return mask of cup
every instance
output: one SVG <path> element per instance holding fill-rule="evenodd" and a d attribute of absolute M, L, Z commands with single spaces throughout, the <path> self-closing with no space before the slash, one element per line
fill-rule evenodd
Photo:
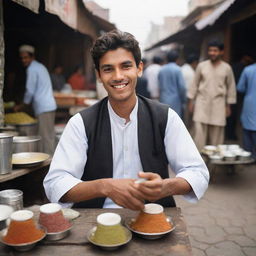
<path fill-rule="evenodd" d="M 5 229 L 7 226 L 7 221 L 14 210 L 13 209 L 11 206 L 5 205 L 0 204 L 0 230 Z"/>
<path fill-rule="evenodd" d="M 13 135 L 6 133 L 0 133 L 0 174 L 7 174 L 11 172 L 12 170 L 12 155 L 13 139 Z"/>
<path fill-rule="evenodd" d="M 121 224 L 121 216 L 115 213 L 104 213 L 97 216 L 97 225 L 96 230 L 94 233 L 91 240 L 98 244 L 103 245 L 113 245 L 125 243 L 127 239 L 126 233 L 124 228 Z"/>
<path fill-rule="evenodd" d="M 71 227 L 71 224 L 64 216 L 60 205 L 56 203 L 47 203 L 49 204 L 45 204 L 40 207 L 39 224 L 46 228 L 48 234 L 49 233 L 55 233 L 67 230 Z"/>
<path fill-rule="evenodd" d="M 16 211 L 16 210 L 20 210 L 23 209 L 23 193 L 21 190 L 13 189 L 6 189 L 8 190 L 4 190 L 0 191 L 0 204 L 4 204 L 9 205 Z"/>
<path fill-rule="evenodd" d="M 35 222 L 33 218 L 34 215 L 32 211 L 26 210 L 20 210 L 12 213 L 10 217 L 10 224 L 8 227 L 7 234 L 3 237 L 3 241 L 6 243 L 15 245 L 16 244 L 21 244 L 30 243 L 38 240 L 42 238 L 45 234 L 45 232 L 37 227 Z"/>
<path fill-rule="evenodd" d="M 167 221 L 167 217 L 164 212 L 164 208 L 161 205 L 153 203 L 150 203 L 145 205 L 144 209 L 139 214 L 135 220 L 131 225 L 131 228 L 137 231 L 145 233 L 159 233 L 167 231 L 171 229 L 172 228 L 171 224 Z"/>

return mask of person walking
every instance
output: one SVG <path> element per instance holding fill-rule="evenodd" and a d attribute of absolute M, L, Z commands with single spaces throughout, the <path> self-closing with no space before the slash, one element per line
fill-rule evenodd
<path fill-rule="evenodd" d="M 192 83 L 194 79 L 195 75 L 195 70 L 198 64 L 198 60 L 199 60 L 198 56 L 192 53 L 188 55 L 186 59 L 186 63 L 181 67 L 182 74 L 185 82 L 186 87 L 186 91 L 188 91 L 188 89 Z M 192 117 L 192 112 L 191 114 L 188 108 L 188 104 L 186 104 L 184 111 L 184 122 L 187 128 L 190 132 L 192 135 L 193 133 L 192 128 L 193 124 Z"/>
<path fill-rule="evenodd" d="M 181 68 L 176 64 L 176 62 L 179 56 L 177 50 L 170 50 L 167 55 L 168 64 L 163 65 L 160 70 L 158 75 L 160 92 L 160 102 L 167 104 L 181 117 L 182 117 L 184 107 L 186 100 L 186 89 L 184 80 L 181 72 Z"/>
<path fill-rule="evenodd" d="M 252 153 L 253 158 L 256 159 L 256 63 L 250 65 L 244 69 L 241 76 L 237 86 L 237 91 L 244 94 L 244 98 L 241 116 L 241 120 L 243 129 L 243 143 L 244 149 Z"/>
<path fill-rule="evenodd" d="M 36 116 L 38 120 L 38 124 L 39 134 L 41 137 L 41 151 L 53 155 L 55 147 L 55 129 L 54 131 L 55 117 L 56 103 L 53 94 L 52 86 L 50 76 L 45 66 L 37 61 L 35 59 L 35 50 L 33 46 L 27 45 L 23 45 L 19 48 L 19 52 L 22 63 L 27 69 L 26 72 L 26 89 L 23 101 L 23 103 L 15 107 L 15 110 L 18 111 L 24 108 L 28 104 L 32 103 L 33 109 Z"/>
<path fill-rule="evenodd" d="M 188 89 L 189 107 L 190 112 L 193 112 L 193 118 L 195 131 L 194 132 L 194 140 L 199 150 L 202 150 L 207 143 L 214 145 L 223 144 L 224 140 L 224 128 L 226 124 L 226 117 L 230 115 L 230 104 L 236 103 L 236 89 L 234 77 L 232 70 L 229 64 L 221 60 L 221 56 L 223 55 L 223 44 L 216 40 L 214 40 L 208 43 L 208 53 L 209 59 L 200 63 L 197 68 L 194 81 Z"/>
<path fill-rule="evenodd" d="M 150 94 L 150 98 L 152 99 L 159 100 L 159 88 L 158 75 L 161 68 L 161 66 L 163 62 L 162 58 L 158 56 L 154 56 L 152 62 L 147 68 L 144 73 L 144 77 L 147 79 L 148 83 L 148 90 Z"/>

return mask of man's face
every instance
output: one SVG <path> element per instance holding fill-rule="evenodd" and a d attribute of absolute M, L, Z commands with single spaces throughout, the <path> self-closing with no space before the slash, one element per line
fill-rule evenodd
<path fill-rule="evenodd" d="M 208 49 L 208 53 L 209 59 L 213 62 L 220 60 L 221 56 L 222 56 L 222 52 L 219 48 L 214 46 L 210 46 Z"/>
<path fill-rule="evenodd" d="M 33 57 L 28 54 L 30 53 L 24 52 L 20 52 L 20 58 L 23 65 L 24 66 L 26 67 L 30 65 L 30 64 L 33 60 L 34 59 Z"/>
<path fill-rule="evenodd" d="M 137 81 L 137 77 L 142 75 L 143 63 L 141 62 L 137 68 L 135 61 L 132 53 L 123 48 L 117 48 L 119 49 L 109 51 L 102 56 L 99 63 L 99 70 L 98 75 L 105 88 L 108 93 L 109 99 L 110 101 L 115 102 L 129 101 L 135 94 L 135 89 Z"/>

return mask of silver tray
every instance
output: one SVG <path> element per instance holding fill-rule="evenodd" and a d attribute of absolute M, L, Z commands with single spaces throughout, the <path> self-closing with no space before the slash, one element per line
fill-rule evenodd
<path fill-rule="evenodd" d="M 4 244 L 13 248 L 18 251 L 26 251 L 30 250 L 39 242 L 45 238 L 46 234 L 46 229 L 41 226 L 40 225 L 40 229 L 44 231 L 44 235 L 39 239 L 29 243 L 15 244 L 5 243 L 7 242 L 3 241 L 3 237 L 7 234 L 7 228 L 1 231 L 0 234 L 0 242 Z"/>
<path fill-rule="evenodd" d="M 125 220 L 125 224 L 127 228 L 136 234 L 136 235 L 145 239 L 152 240 L 158 239 L 168 234 L 174 230 L 175 230 L 175 226 L 171 218 L 171 217 L 168 216 L 166 219 L 172 226 L 173 227 L 169 230 L 164 232 L 156 233 L 146 233 L 137 231 L 131 228 L 131 224 L 135 221 L 135 218 L 126 218 Z"/>
<path fill-rule="evenodd" d="M 28 167 L 35 166 L 40 164 L 48 159 L 51 156 L 45 153 L 37 152 L 23 152 L 21 153 L 16 153 L 12 155 L 12 163 L 14 166 L 21 167 Z"/>
<path fill-rule="evenodd" d="M 70 222 L 71 226 L 67 229 L 63 231 L 51 233 L 46 233 L 46 237 L 45 240 L 51 241 L 55 241 L 60 240 L 64 238 L 69 235 L 71 228 L 72 230 L 73 224 L 74 223 Z"/>
<path fill-rule="evenodd" d="M 112 245 L 105 245 L 97 243 L 91 239 L 92 235 L 93 235 L 97 228 L 96 226 L 94 227 L 89 231 L 87 235 L 87 239 L 93 244 L 105 250 L 109 250 L 110 251 L 115 250 L 121 246 L 125 245 L 125 244 L 129 243 L 132 238 L 132 234 L 129 229 L 128 229 L 124 227 L 127 237 L 127 240 L 123 243 L 116 244 Z"/>

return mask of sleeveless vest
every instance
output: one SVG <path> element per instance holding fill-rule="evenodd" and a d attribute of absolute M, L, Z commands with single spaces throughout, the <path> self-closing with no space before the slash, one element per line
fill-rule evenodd
<path fill-rule="evenodd" d="M 165 151 L 164 140 L 165 132 L 168 116 L 168 106 L 148 99 L 138 95 L 138 142 L 140 158 L 144 172 L 154 172 L 159 174 L 164 179 L 169 177 L 168 168 L 168 161 Z M 85 166 L 83 175 L 81 179 L 87 181 L 104 178 L 113 178 L 113 157 L 110 119 L 107 105 L 108 99 L 105 98 L 93 106 L 80 112 L 83 120 L 88 141 L 87 161 Z M 97 198 L 85 201 L 74 204 L 73 208 L 102 208 L 106 198 Z M 155 203 L 158 203 L 165 207 L 176 207 L 174 199 L 170 196 L 159 200 Z"/>

